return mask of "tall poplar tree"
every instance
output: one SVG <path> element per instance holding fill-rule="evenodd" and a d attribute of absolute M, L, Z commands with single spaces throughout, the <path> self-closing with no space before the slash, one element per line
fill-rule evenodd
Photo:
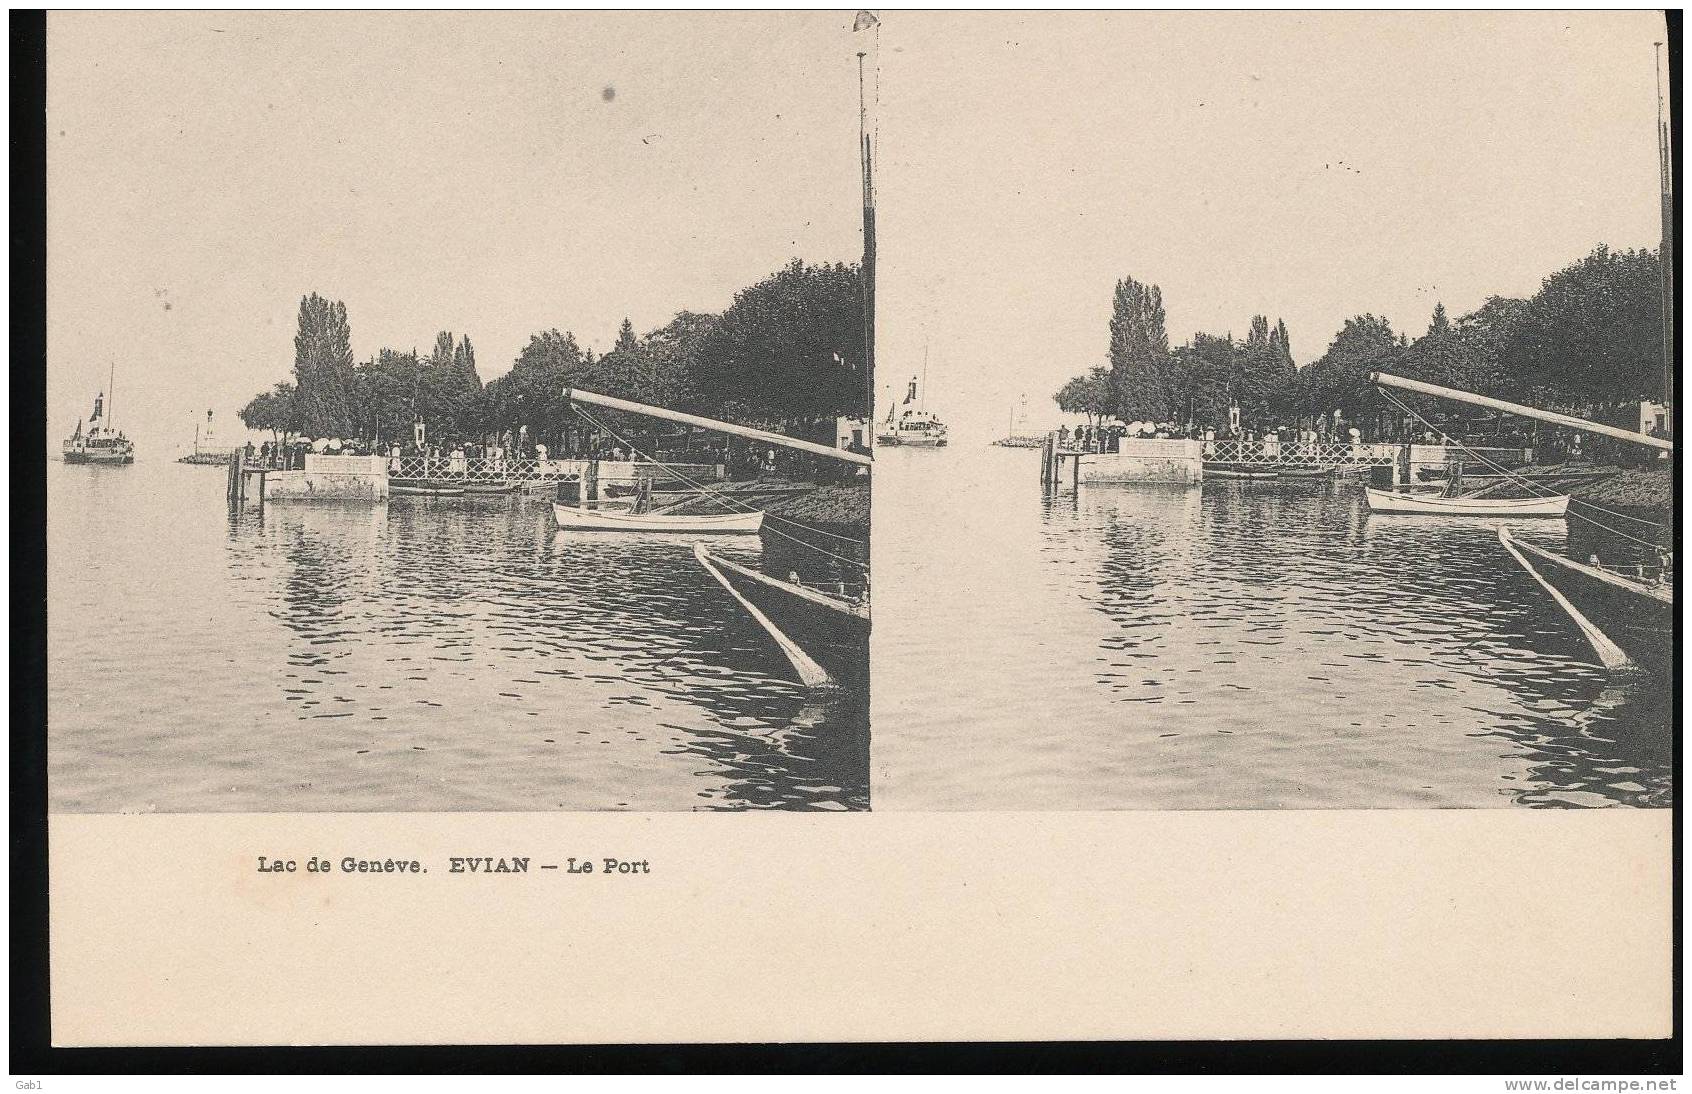
<path fill-rule="evenodd" d="M 1114 410 L 1119 417 L 1138 420 L 1163 420 L 1175 416 L 1174 398 L 1170 390 L 1170 353 L 1160 289 L 1155 285 L 1143 284 L 1130 277 L 1118 281 L 1114 294 L 1108 357 Z"/>
<path fill-rule="evenodd" d="M 345 303 L 328 300 L 315 292 L 302 298 L 295 343 L 296 428 L 315 437 L 350 437 L 360 434 L 356 382 Z"/>

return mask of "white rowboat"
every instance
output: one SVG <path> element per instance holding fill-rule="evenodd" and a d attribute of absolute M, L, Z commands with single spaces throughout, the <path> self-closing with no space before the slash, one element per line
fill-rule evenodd
<path fill-rule="evenodd" d="M 1367 503 L 1372 511 L 1382 513 L 1413 514 L 1434 514 L 1481 517 L 1495 517 L 1564 516 L 1571 498 L 1567 495 L 1536 498 L 1450 498 L 1439 495 L 1402 493 L 1366 488 Z"/>
<path fill-rule="evenodd" d="M 754 534 L 760 531 L 764 516 L 763 512 L 702 515 L 673 515 L 662 513 L 637 514 L 627 509 L 590 509 L 555 503 L 552 508 L 559 529 L 580 530 L 692 533 L 743 533 Z"/>

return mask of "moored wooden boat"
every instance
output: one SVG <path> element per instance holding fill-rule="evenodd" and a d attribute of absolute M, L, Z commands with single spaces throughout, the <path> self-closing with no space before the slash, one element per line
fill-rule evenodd
<path fill-rule="evenodd" d="M 1268 468 L 1255 468 L 1236 465 L 1205 463 L 1203 467 L 1203 475 L 1208 478 L 1251 480 L 1274 480 L 1277 476 L 1277 472 Z"/>
<path fill-rule="evenodd" d="M 409 496 L 434 496 L 449 497 L 462 496 L 465 492 L 464 487 L 430 482 L 403 482 L 389 479 L 389 491 L 390 495 Z"/>
<path fill-rule="evenodd" d="M 811 687 L 862 687 L 868 680 L 870 613 L 867 603 L 854 602 L 789 581 L 783 581 L 721 557 L 695 543 L 694 554 L 699 563 L 739 602 L 775 643 L 803 683 Z"/>
<path fill-rule="evenodd" d="M 1451 498 L 1438 494 L 1397 492 L 1366 488 L 1366 499 L 1371 511 L 1392 514 L 1425 514 L 1482 517 L 1524 517 L 1537 516 L 1556 517 L 1565 515 L 1570 499 L 1567 495 L 1530 498 Z"/>
<path fill-rule="evenodd" d="M 575 530 L 686 533 L 738 533 L 755 534 L 762 528 L 763 512 L 697 515 L 675 514 L 661 512 L 637 513 L 625 508 L 590 508 L 554 503 L 552 508 L 559 529 Z"/>
<path fill-rule="evenodd" d="M 1498 533 L 1501 544 L 1562 608 L 1581 631 L 1605 667 L 1615 669 L 1632 664 L 1666 677 L 1673 672 L 1674 628 L 1674 597 L 1669 587 L 1649 584 L 1590 564 L 1579 562 L 1515 538 L 1503 527 Z"/>

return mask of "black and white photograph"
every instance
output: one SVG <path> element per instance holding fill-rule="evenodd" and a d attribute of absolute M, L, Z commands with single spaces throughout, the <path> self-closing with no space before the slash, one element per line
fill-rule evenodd
<path fill-rule="evenodd" d="M 1445 13 L 1169 14 L 919 18 L 900 31 L 931 68 L 921 119 L 898 118 L 900 204 L 886 202 L 884 253 L 903 243 L 902 202 L 948 210 L 920 228 L 920 263 L 886 262 L 875 534 L 883 604 L 875 641 L 876 809 L 1661 808 L 1672 804 L 1675 498 L 1671 146 L 1660 14 Z"/>
<path fill-rule="evenodd" d="M 1497 1039 L 1677 1039 L 1679 686 L 1679 13 L 1658 11 L 691 11 L 49 11 L 44 26 L 44 353 L 13 362 L 44 373 L 43 534 L 39 770 L 51 884 L 55 1046 L 861 1043 Z M 1576 983 L 1522 990 L 1526 979 L 1572 967 Z"/>
<path fill-rule="evenodd" d="M 55 13 L 49 91 L 49 422 L 50 691 L 52 808 L 72 812 L 867 809 L 870 444 L 874 235 L 872 135 L 874 22 L 855 32 L 834 14 L 617 16 Z M 621 77 L 583 83 L 594 66 Z"/>

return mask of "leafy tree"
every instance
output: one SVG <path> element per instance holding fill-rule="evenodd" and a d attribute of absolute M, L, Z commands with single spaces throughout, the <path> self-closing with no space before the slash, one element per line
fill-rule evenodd
<path fill-rule="evenodd" d="M 1296 371 L 1296 365 L 1290 349 L 1290 338 L 1284 320 L 1278 320 L 1275 329 L 1270 333 L 1269 344 L 1279 353 L 1282 363 L 1286 369 Z"/>
<path fill-rule="evenodd" d="M 358 367 L 358 386 L 363 413 L 362 432 L 372 438 L 409 444 L 414 416 L 422 412 L 427 422 L 430 417 L 422 401 L 422 366 L 415 351 L 403 352 L 383 347 L 375 357 Z"/>
<path fill-rule="evenodd" d="M 259 394 L 238 412 L 238 416 L 249 429 L 271 432 L 274 439 L 282 440 L 297 430 L 296 388 L 292 383 L 279 382 L 272 390 Z"/>
<path fill-rule="evenodd" d="M 697 351 L 696 391 L 705 411 L 748 422 L 817 421 L 840 415 L 864 415 L 867 399 L 863 342 L 863 305 L 856 267 L 841 264 L 808 266 L 797 260 L 778 272 L 741 292 L 705 335 Z"/>
<path fill-rule="evenodd" d="M 1228 410 L 1239 382 L 1239 348 L 1230 336 L 1218 336 L 1199 332 L 1187 344 L 1177 348 L 1172 355 L 1180 400 L 1177 416 L 1201 426 L 1221 430 L 1226 428 L 1229 420 Z"/>
<path fill-rule="evenodd" d="M 1523 391 L 1552 404 L 1573 407 L 1621 403 L 1662 394 L 1662 299 L 1658 255 L 1650 250 L 1613 251 L 1602 244 L 1583 259 L 1547 277 L 1527 307 L 1501 361 Z"/>
<path fill-rule="evenodd" d="M 1450 333 L 1451 327 L 1446 311 L 1442 302 L 1436 302 L 1436 306 L 1432 315 L 1428 332 L 1428 336 L 1440 336 Z"/>
<path fill-rule="evenodd" d="M 1347 319 L 1323 356 L 1300 373 L 1300 404 L 1305 413 L 1320 417 L 1338 409 L 1346 420 L 1354 421 L 1382 416 L 1386 405 L 1368 378 L 1368 372 L 1379 370 L 1393 371 L 1388 366 L 1401 348 L 1387 318 L 1365 314 Z"/>
<path fill-rule="evenodd" d="M 1253 316 L 1250 334 L 1236 356 L 1237 364 L 1233 388 L 1236 402 L 1241 408 L 1242 424 L 1258 430 L 1289 424 L 1298 412 L 1296 400 L 1291 394 L 1297 372 L 1291 361 L 1284 322 L 1279 322 L 1272 331 L 1265 315 Z"/>
<path fill-rule="evenodd" d="M 467 438 L 481 434 L 485 428 L 484 400 L 481 381 L 476 370 L 473 351 L 467 339 L 456 343 L 452 332 L 442 331 L 437 334 L 434 350 L 423 366 L 417 407 L 433 435 Z"/>
<path fill-rule="evenodd" d="M 568 409 L 562 395 L 566 385 L 579 385 L 585 358 L 573 334 L 552 329 L 534 334 L 520 353 L 512 369 L 488 385 L 486 402 L 492 423 L 498 428 L 515 432 L 526 429 L 531 440 L 550 444 L 556 449 L 565 443 Z"/>
<path fill-rule="evenodd" d="M 1160 289 L 1155 285 L 1146 285 L 1130 277 L 1118 281 L 1115 288 L 1110 326 L 1109 356 L 1114 412 L 1124 419 L 1161 421 L 1176 415 L 1176 399 L 1171 387 L 1169 346 Z"/>
<path fill-rule="evenodd" d="M 1071 414 L 1082 414 L 1086 416 L 1090 425 L 1095 425 L 1106 416 L 1112 396 L 1109 372 L 1102 366 L 1095 366 L 1087 372 L 1071 378 L 1052 397 L 1061 411 Z"/>
<path fill-rule="evenodd" d="M 330 301 L 314 292 L 301 300 L 295 347 L 296 427 L 315 437 L 351 437 L 358 433 L 357 391 L 345 304 L 339 301 Z"/>

